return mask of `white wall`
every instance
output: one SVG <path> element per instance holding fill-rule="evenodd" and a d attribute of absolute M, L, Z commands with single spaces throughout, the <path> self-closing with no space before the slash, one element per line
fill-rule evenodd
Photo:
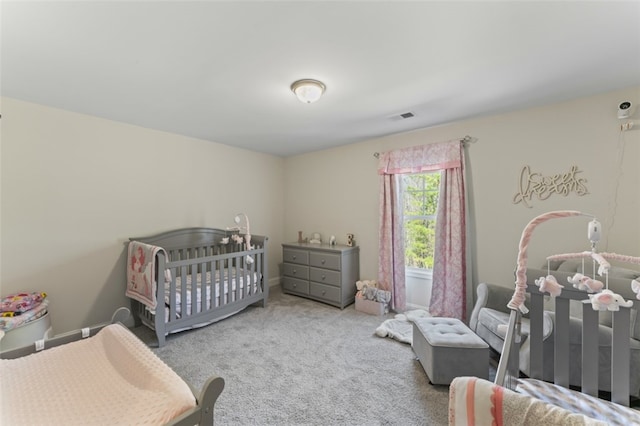
<path fill-rule="evenodd" d="M 622 99 L 640 103 L 640 86 L 578 100 L 394 135 L 353 145 L 286 158 L 285 217 L 285 240 L 295 240 L 298 230 L 337 235 L 340 242 L 348 231 L 354 233 L 361 250 L 361 278 L 376 279 L 378 263 L 378 189 L 377 162 L 374 153 L 410 146 L 445 141 L 469 135 L 478 140 L 468 148 L 472 197 L 472 221 L 476 239 L 472 257 L 475 262 L 476 282 L 485 281 L 511 287 L 521 231 L 532 218 L 546 211 L 568 209 L 596 214 L 604 225 L 605 237 L 599 249 L 640 256 L 640 129 L 620 133 L 620 122 L 617 118 L 617 105 Z M 589 190 L 589 195 L 552 196 L 544 201 L 533 200 L 531 209 L 511 201 L 517 190 L 520 172 L 524 165 L 545 176 L 568 172 L 572 165 L 578 166 Z M 589 248 L 586 238 L 587 220 L 564 219 L 546 223 L 537 229 L 530 246 L 530 262 L 538 267 L 547 255 Z M 640 118 L 638 111 L 633 118 Z"/>
<path fill-rule="evenodd" d="M 406 295 L 407 309 L 423 309 L 428 311 L 430 306 L 432 287 L 432 271 L 416 270 L 412 268 L 408 268 L 405 275 Z"/>
<path fill-rule="evenodd" d="M 333 234 L 343 243 L 347 233 L 354 233 L 360 249 L 361 278 L 376 279 L 378 261 L 378 189 L 377 162 L 372 153 L 471 135 L 479 140 L 468 148 L 473 202 L 471 219 L 477 237 L 472 257 L 475 262 L 476 282 L 485 281 L 511 286 L 521 230 L 532 217 L 549 210 L 575 209 L 596 214 L 605 226 L 605 239 L 600 249 L 638 255 L 640 251 L 640 129 L 621 134 L 616 112 L 621 99 L 640 103 L 640 86 L 579 100 L 400 134 L 337 148 L 284 159 L 5 98 L 2 98 L 1 142 L 0 293 L 41 290 L 49 293 L 55 334 L 108 319 L 115 308 L 128 302 L 124 296 L 126 239 L 181 227 L 200 226 L 223 227 L 229 225 L 235 213 L 242 211 L 250 215 L 253 233 L 270 235 L 270 277 L 280 276 L 281 242 L 297 240 L 297 231 L 322 233 L 324 239 Z M 512 203 L 521 169 L 525 165 L 546 176 L 567 171 L 573 165 L 579 166 L 590 193 L 584 197 L 555 195 L 544 201 L 533 201 L 532 209 Z M 586 221 L 566 220 L 546 223 L 537 230 L 530 248 L 531 263 L 539 265 L 547 254 L 586 249 Z"/>
<path fill-rule="evenodd" d="M 129 237 L 142 236 L 177 228 L 198 226 L 223 227 L 232 225 L 235 213 L 244 212 L 250 217 L 253 234 L 269 235 L 271 252 L 269 267 L 277 280 L 284 212 L 283 159 L 223 145 L 142 128 L 2 97 L 1 206 L 1 254 L 0 293 L 5 294 L 16 291 L 43 291 L 48 292 L 54 332 L 58 333 L 108 320 L 116 307 L 130 304 L 125 297 L 125 244 Z"/>

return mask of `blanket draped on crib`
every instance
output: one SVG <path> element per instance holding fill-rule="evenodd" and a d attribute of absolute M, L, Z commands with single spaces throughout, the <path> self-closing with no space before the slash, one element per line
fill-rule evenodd
<path fill-rule="evenodd" d="M 144 304 L 154 313 L 157 305 L 157 288 L 156 275 L 157 269 L 156 260 L 156 256 L 160 251 L 167 257 L 166 251 L 163 248 L 135 241 L 131 241 L 128 246 L 127 283 L 126 296 L 134 299 Z"/>

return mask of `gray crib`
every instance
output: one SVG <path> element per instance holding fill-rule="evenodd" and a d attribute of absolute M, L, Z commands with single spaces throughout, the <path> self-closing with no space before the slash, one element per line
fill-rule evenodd
<path fill-rule="evenodd" d="M 631 317 L 635 320 L 640 303 L 634 293 L 632 279 L 628 280 L 626 285 L 613 288 L 617 297 L 606 312 L 588 302 L 595 294 L 567 285 L 567 279 L 572 273 L 554 271 L 552 275 L 565 286 L 552 299 L 555 311 L 550 314 L 553 321 L 553 331 L 547 340 L 543 335 L 544 316 L 549 314 L 545 305 L 545 294 L 537 287 L 535 278 L 551 273 L 543 270 L 531 270 L 527 273 L 527 248 L 532 231 L 539 224 L 550 219 L 577 216 L 592 216 L 576 211 L 558 211 L 540 215 L 529 223 L 523 232 L 520 245 L 516 273 L 516 290 L 508 306 L 511 310 L 503 348 L 495 379 L 496 384 L 516 388 L 522 392 L 530 379 L 552 380 L 554 384 L 536 397 L 555 404 L 568 398 L 562 389 L 579 386 L 583 395 L 598 398 L 601 390 L 610 390 L 610 400 L 616 404 L 607 407 L 608 410 L 630 405 L 630 395 L 639 395 L 637 355 L 638 343 L 631 327 Z M 569 259 L 596 259 L 602 268 L 607 259 L 640 265 L 640 258 L 612 253 L 597 253 L 595 247 L 596 239 L 592 239 L 592 249 L 584 252 L 548 256 L 549 261 Z M 527 338 L 528 349 L 529 378 L 518 381 L 510 380 L 518 377 L 520 369 L 521 344 Z M 525 293 L 528 294 L 529 335 L 523 335 L 521 328 L 525 321 L 521 308 Z M 578 383 L 570 383 L 570 376 L 578 376 Z M 551 377 L 546 377 L 545 367 L 551 367 Z M 636 411 L 632 410 L 618 416 L 636 415 Z M 609 270 L 609 264 L 604 270 L 605 280 Z M 571 394 L 574 400 L 581 398 Z M 595 265 L 589 268 L 595 271 Z"/>
<path fill-rule="evenodd" d="M 164 248 L 169 257 L 159 252 L 156 259 L 157 270 L 156 277 L 167 276 L 166 283 L 160 284 L 164 280 L 158 279 L 157 294 L 158 306 L 155 313 L 150 312 L 143 303 L 130 299 L 136 325 L 142 323 L 155 331 L 159 347 L 164 345 L 168 334 L 204 326 L 223 319 L 241 311 L 250 305 L 260 302 L 265 308 L 268 300 L 267 236 L 251 235 L 251 247 L 234 242 L 233 235 L 239 232 L 213 228 L 186 228 L 174 230 L 151 236 L 130 238 L 130 241 L 136 241 Z"/>

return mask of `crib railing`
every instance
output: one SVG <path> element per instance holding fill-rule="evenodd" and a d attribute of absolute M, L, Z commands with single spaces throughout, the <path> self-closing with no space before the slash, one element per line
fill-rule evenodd
<path fill-rule="evenodd" d="M 151 312 L 142 304 L 132 300 L 132 308 L 137 322 L 141 321 L 156 331 L 159 347 L 164 344 L 165 334 L 209 323 L 213 320 L 224 318 L 251 304 L 261 301 L 265 306 L 269 291 L 268 280 L 267 246 L 268 236 L 252 235 L 250 248 L 245 245 L 243 235 L 233 231 L 210 228 L 188 228 L 167 232 L 155 236 L 130 239 L 159 246 L 165 249 L 167 256 L 162 252 L 158 253 L 156 259 L 157 294 L 158 306 L 156 312 Z M 231 238 L 235 233 L 242 237 L 243 243 L 236 242 Z M 165 310 L 165 294 L 168 300 L 167 312 Z M 207 275 L 214 279 L 207 281 Z"/>
<path fill-rule="evenodd" d="M 180 317 L 191 316 L 244 299 L 252 295 L 262 293 L 263 289 L 262 276 L 264 260 L 264 247 L 257 247 L 251 250 L 233 251 L 229 253 L 193 258 L 166 261 L 165 268 L 169 271 L 170 279 L 165 285 L 164 289 L 169 295 L 180 294 Z M 178 321 L 176 297 L 169 297 L 169 322 Z M 200 296 L 199 307 L 196 299 L 196 295 Z M 190 296 L 192 303 L 187 303 Z"/>
<path fill-rule="evenodd" d="M 555 317 L 553 333 L 554 344 L 553 359 L 544 359 L 543 340 L 544 295 L 536 285 L 528 284 L 527 291 L 530 295 L 529 309 L 530 333 L 526 338 L 530 339 L 529 362 L 530 368 L 529 377 L 543 380 L 544 364 L 553 363 L 553 380 L 555 384 L 568 388 L 570 384 L 570 363 L 581 361 L 581 392 L 598 397 L 599 383 L 599 312 L 594 310 L 591 304 L 581 302 L 588 299 L 588 293 L 565 286 L 560 295 L 555 298 Z M 629 407 L 630 383 L 630 308 L 620 307 L 619 311 L 612 311 L 611 364 L 611 401 Z M 496 384 L 511 387 L 509 381 L 512 377 L 518 377 L 520 345 L 519 326 L 522 317 L 520 311 L 514 310 L 511 315 L 501 359 L 496 377 Z M 572 300 L 582 303 L 581 338 L 581 360 L 571 359 L 570 342 L 570 304 Z"/>
<path fill-rule="evenodd" d="M 228 253 L 198 257 L 188 257 L 175 260 L 169 254 L 170 261 L 159 256 L 158 263 L 160 269 L 169 271 L 170 279 L 159 289 L 158 298 L 164 298 L 165 293 L 169 295 L 169 312 L 167 320 L 169 324 L 173 323 L 186 322 L 185 317 L 192 317 L 200 315 L 205 315 L 207 311 L 224 307 L 254 295 L 261 295 L 269 285 L 265 282 L 265 251 L 263 246 L 256 246 L 250 250 L 232 251 Z M 177 294 L 180 294 L 180 316 L 177 307 Z M 196 305 L 198 295 L 200 300 Z"/>

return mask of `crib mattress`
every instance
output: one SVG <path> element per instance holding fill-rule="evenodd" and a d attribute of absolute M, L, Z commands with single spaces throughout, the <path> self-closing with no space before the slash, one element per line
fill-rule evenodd
<path fill-rule="evenodd" d="M 0 360 L 0 379 L 2 390 L 0 406 L 3 419 L 11 419 L 11 425 L 49 425 L 53 424 L 76 425 L 102 424 L 107 425 L 152 424 L 164 424 L 189 409 L 196 406 L 196 401 L 188 385 L 147 347 L 122 325 L 114 324 L 104 328 L 95 336 L 16 359 Z"/>
<path fill-rule="evenodd" d="M 195 301 L 192 296 L 193 290 L 191 275 L 187 275 L 186 280 L 186 300 L 187 310 L 186 315 L 191 315 L 192 311 L 192 303 L 195 303 L 196 312 L 200 312 L 202 304 L 202 290 L 204 287 L 205 305 L 207 310 L 212 308 L 212 299 L 215 307 L 219 305 L 219 300 L 221 293 L 227 297 L 231 291 L 232 298 L 231 301 L 235 300 L 235 294 L 236 290 L 245 291 L 245 281 L 247 284 L 247 291 L 251 286 L 251 293 L 256 292 L 259 280 L 259 274 L 254 272 L 253 274 L 249 273 L 245 276 L 241 273 L 238 280 L 234 269 L 231 269 L 231 275 L 225 270 L 223 283 L 220 282 L 220 271 L 216 271 L 215 275 L 215 279 L 212 283 L 212 276 L 211 272 L 204 273 L 204 286 L 202 280 L 202 274 L 198 273 L 196 277 L 197 281 L 195 289 Z M 181 293 L 182 281 L 180 277 L 176 277 L 176 313 L 181 315 L 181 302 L 182 298 Z M 170 290 L 167 285 L 165 288 L 165 304 L 169 306 L 170 300 Z M 213 288 L 214 299 L 211 298 Z"/>
<path fill-rule="evenodd" d="M 626 407 L 570 389 L 550 383 L 534 379 L 518 379 L 517 392 L 524 394 L 553 405 L 575 413 L 581 413 L 593 419 L 605 422 L 609 425 L 614 426 L 640 425 L 640 412 L 632 408 Z"/>

